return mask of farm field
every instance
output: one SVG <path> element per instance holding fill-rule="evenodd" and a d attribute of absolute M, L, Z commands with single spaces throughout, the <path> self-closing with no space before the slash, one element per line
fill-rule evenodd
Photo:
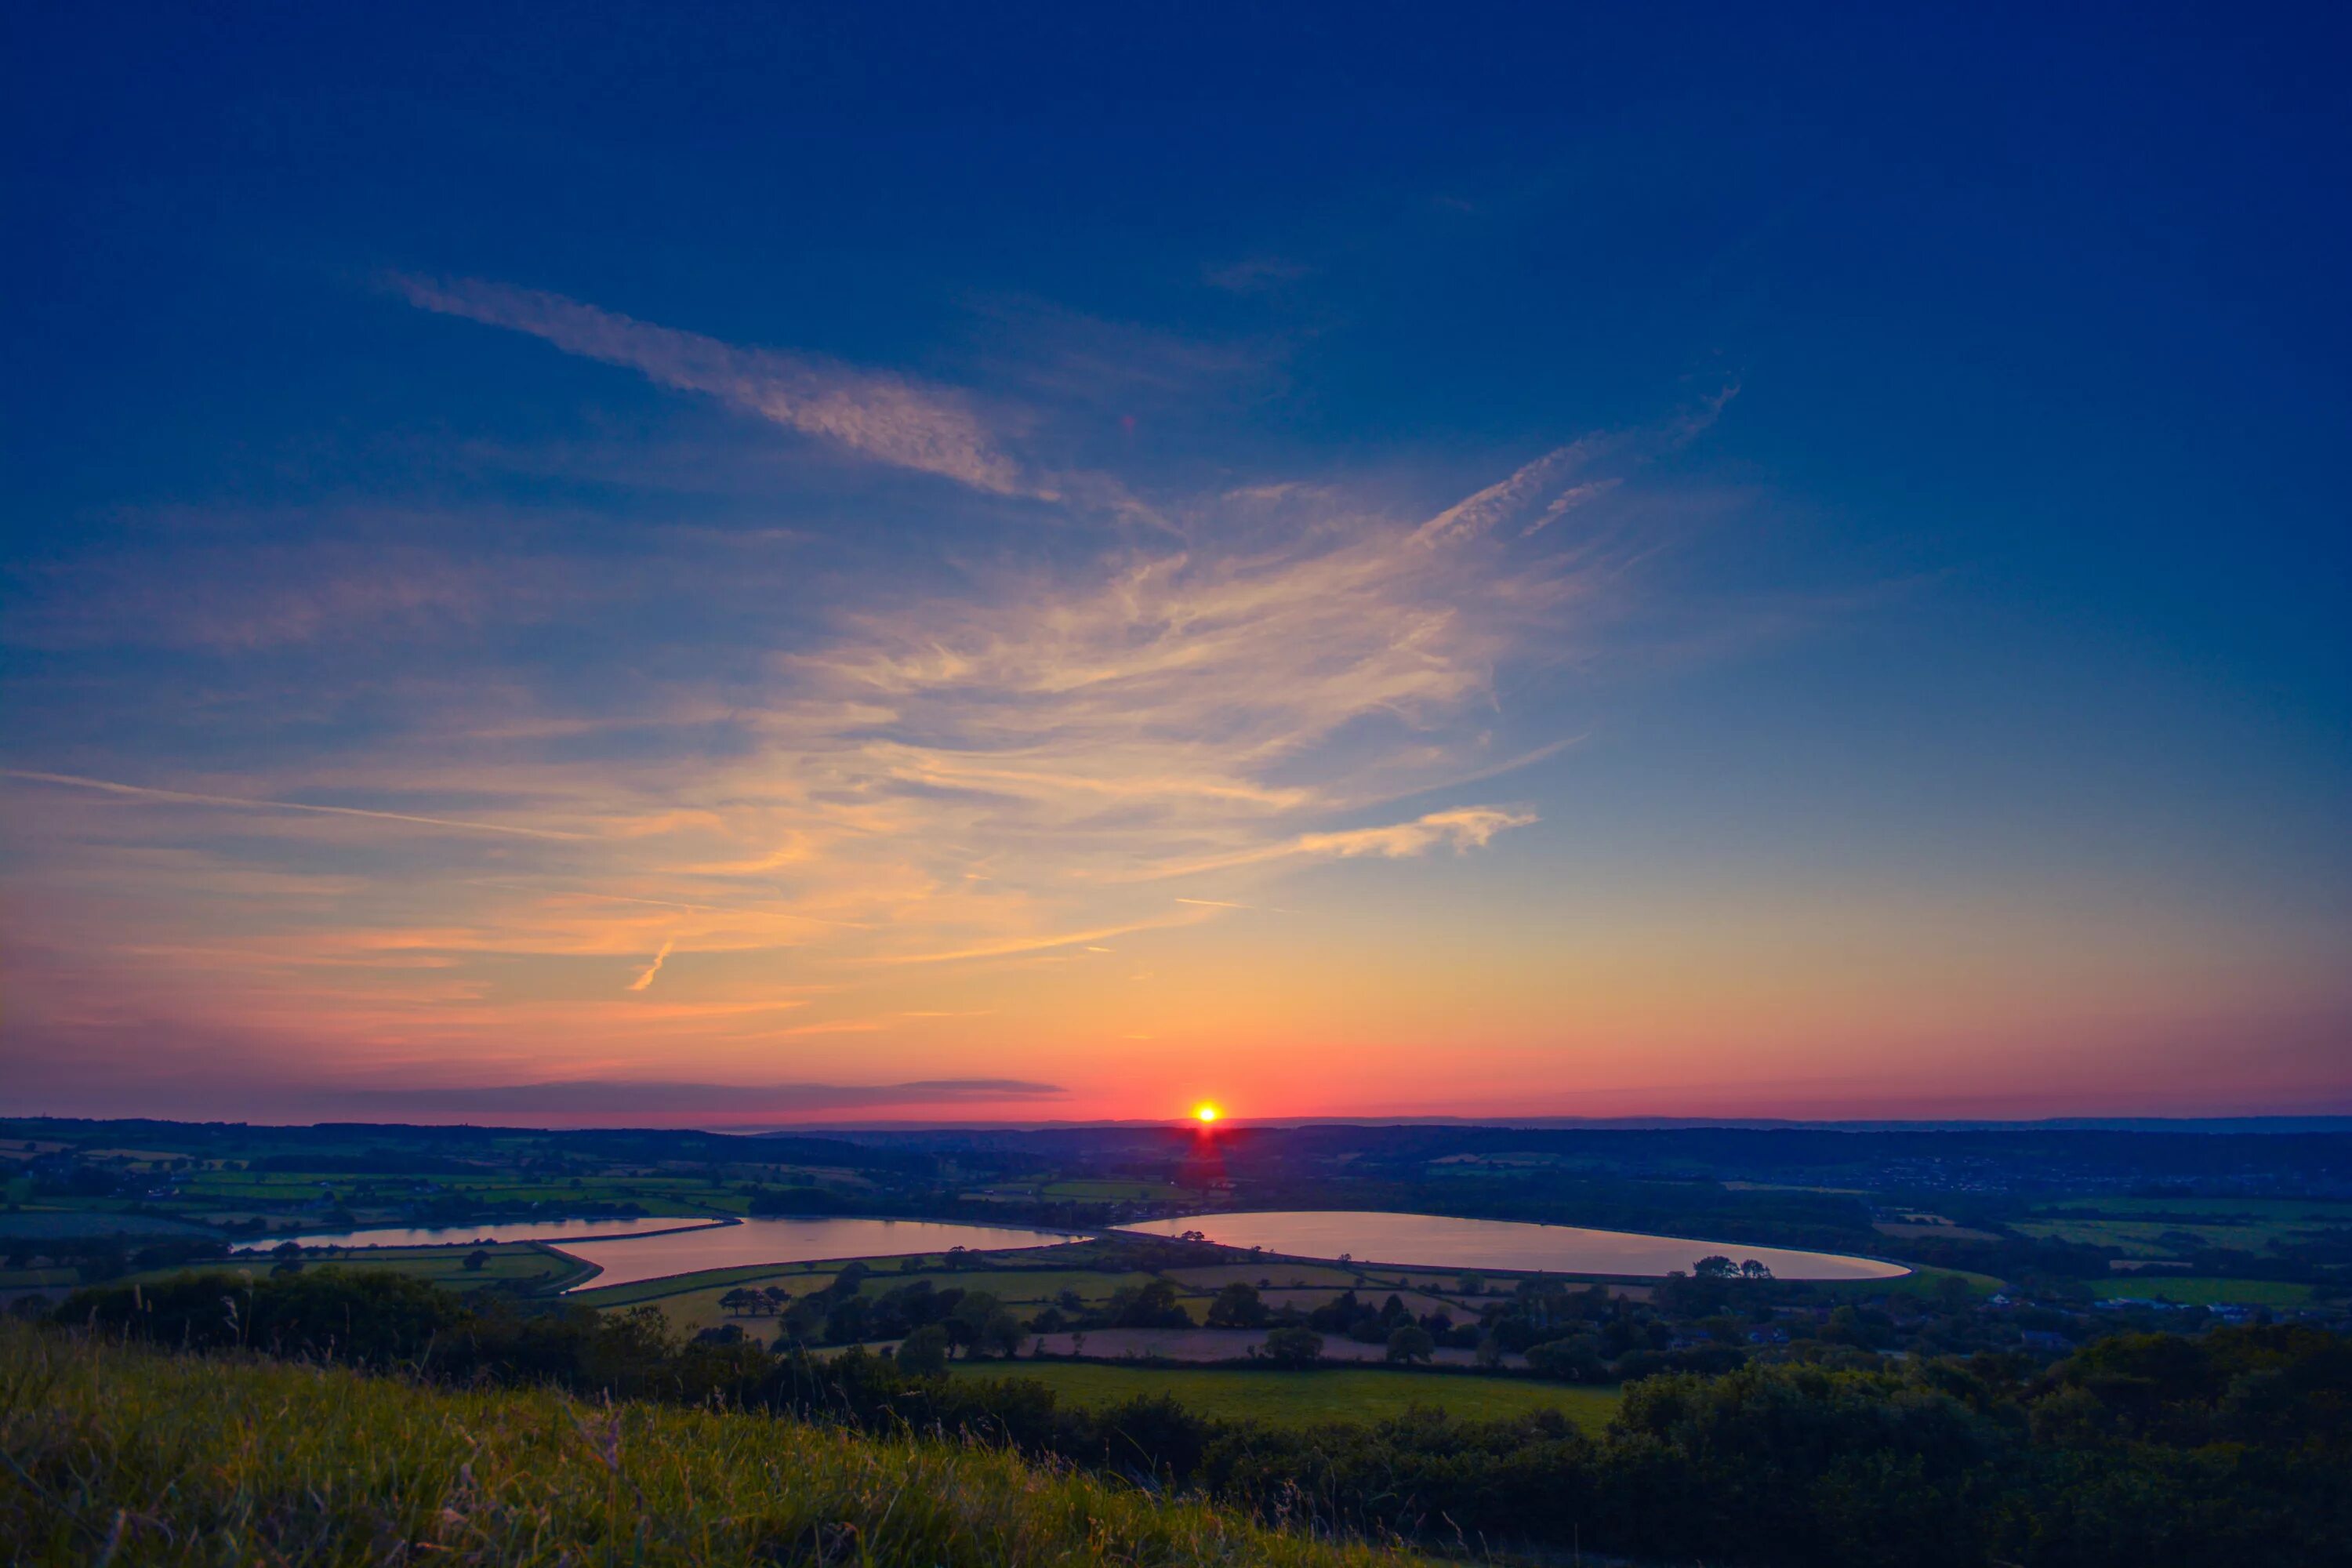
<path fill-rule="evenodd" d="M 2179 1216 L 2195 1222 L 2302 1225 L 2352 1225 L 2352 1200 L 2186 1197 L 2127 1197 L 2063 1201 L 2042 1205 L 2035 1213 L 2042 1217 L 2124 1218 L 2132 1219 Z"/>
<path fill-rule="evenodd" d="M 1378 1369 L 1336 1368 L 1291 1371 L 1130 1367 L 1084 1362 L 953 1363 L 951 1370 L 960 1378 L 1033 1378 L 1055 1391 L 1058 1398 L 1078 1407 L 1098 1407 L 1164 1394 L 1202 1415 L 1295 1426 L 1334 1421 L 1371 1421 L 1401 1415 L 1415 1406 L 1442 1408 L 1459 1419 L 1498 1419 L 1555 1409 L 1589 1432 L 1605 1427 L 1620 1400 L 1620 1389 L 1540 1383 L 1531 1380 Z"/>
<path fill-rule="evenodd" d="M 202 1227 L 167 1217 L 118 1213 L 94 1206 L 73 1208 L 29 1209 L 0 1215 L 0 1239 L 47 1240 L 112 1236 L 147 1237 L 207 1235 Z"/>
<path fill-rule="evenodd" d="M 1181 1190 L 1171 1186 L 1143 1182 L 1109 1179 L 1072 1179 L 1049 1183 L 1042 1188 L 1042 1194 L 1048 1199 L 1109 1201 L 1146 1201 L 1157 1199 L 1175 1199 L 1183 1196 Z"/>
<path fill-rule="evenodd" d="M 597 1300 L 598 1292 L 583 1291 L 570 1298 L 605 1310 L 626 1310 L 647 1304 L 658 1310 L 674 1331 L 688 1334 L 731 1322 L 762 1343 L 775 1335 L 780 1319 L 774 1314 L 746 1315 L 730 1311 L 720 1304 L 720 1298 L 736 1289 L 781 1287 L 797 1298 L 824 1289 L 833 1280 L 832 1273 L 770 1269 L 762 1271 L 727 1271 L 738 1277 L 722 1283 L 702 1285 L 657 1296 L 624 1296 L 628 1292 L 641 1292 L 656 1282 L 614 1288 L 613 1300 Z"/>
<path fill-rule="evenodd" d="M 1327 1286 L 1335 1290 L 1359 1284 L 1364 1277 L 1357 1271 L 1330 1266 L 1281 1262 L 1271 1260 L 1174 1268 L 1167 1271 L 1169 1278 L 1188 1288 L 1213 1292 L 1234 1281 L 1266 1288 L 1296 1288 Z"/>
<path fill-rule="evenodd" d="M 2132 1256 L 2150 1258 L 2176 1257 L 2192 1245 L 2185 1240 L 2166 1239 L 2196 1237 L 2195 1245 L 2261 1253 L 2274 1240 L 2290 1239 L 2309 1227 L 2298 1225 L 2266 1222 L 2243 1226 L 2223 1223 L 2194 1223 L 2174 1220 L 2067 1219 L 2019 1221 L 2011 1227 L 2022 1235 L 2117 1249 Z"/>
<path fill-rule="evenodd" d="M 1994 1275 L 1921 1265 L 1906 1277 L 1896 1281 L 1816 1281 L 1810 1284 L 1812 1290 L 1833 1300 L 1861 1300 L 1883 1295 L 1934 1299 L 1939 1292 L 1943 1279 L 1955 1277 L 1967 1284 L 1972 1296 L 1985 1298 L 2007 1289 L 2009 1283 Z M 1621 1292 L 1641 1300 L 1649 1299 L 1649 1293 L 1635 1287 Z"/>
<path fill-rule="evenodd" d="M 2135 1276 L 2128 1284 L 2113 1287 L 2107 1294 L 2133 1299 L 2168 1301 L 2186 1306 L 2244 1305 L 2279 1308 L 2306 1306 L 2313 1298 L 2310 1285 L 2288 1281 L 2255 1280 L 2152 1273 Z"/>
<path fill-rule="evenodd" d="M 748 1267 L 576 1292 L 572 1299 L 602 1310 L 618 1310 L 646 1303 L 656 1305 L 676 1330 L 690 1332 L 734 1321 L 749 1333 L 764 1337 L 773 1332 L 776 1321 L 772 1314 L 747 1317 L 727 1311 L 719 1299 L 733 1288 L 780 1286 L 797 1298 L 826 1289 L 843 1264 L 826 1263 Z M 868 1298 L 880 1296 L 921 1279 L 937 1289 L 986 1290 L 1017 1310 L 1036 1309 L 1072 1289 L 1089 1303 L 1101 1303 L 1121 1288 L 1143 1284 L 1154 1277 L 1141 1272 L 1109 1273 L 1093 1270 L 992 1269 L 984 1267 L 948 1269 L 942 1258 L 923 1258 L 920 1270 L 903 1270 L 898 1257 L 861 1260 L 872 1270 L 858 1293 Z M 1184 1303 L 1198 1315 L 1206 1298 Z"/>
<path fill-rule="evenodd" d="M 1457 1318 L 1473 1316 L 1454 1301 L 1411 1290 L 1400 1290 L 1378 1281 L 1360 1281 L 1353 1286 L 1359 1300 L 1377 1307 L 1391 1295 L 1396 1295 L 1404 1307 L 1418 1316 L 1442 1311 Z M 1293 1308 L 1309 1311 L 1337 1299 L 1341 1293 L 1340 1289 L 1328 1288 L 1298 1289 L 1278 1288 L 1261 1291 L 1261 1298 L 1269 1308 Z"/>
<path fill-rule="evenodd" d="M 715 1294 L 736 1286 L 782 1284 L 797 1295 L 824 1288 L 839 1269 L 839 1263 L 795 1263 L 752 1265 L 673 1276 L 610 1287 L 590 1286 L 572 1293 L 572 1300 L 601 1310 L 613 1310 L 653 1302 L 666 1302 L 706 1292 Z"/>
<path fill-rule="evenodd" d="M 455 1289 L 474 1289 L 494 1284 L 509 1284 L 536 1291 L 553 1290 L 583 1272 L 575 1261 L 528 1242 L 480 1247 L 488 1256 L 481 1269 L 467 1269 L 465 1260 L 476 1247 L 375 1247 L 321 1257 L 314 1253 L 306 1259 L 306 1266 L 395 1272 Z M 264 1255 L 154 1270 L 134 1277 L 142 1281 L 166 1279 L 195 1268 L 259 1278 L 273 1269 L 276 1261 Z"/>

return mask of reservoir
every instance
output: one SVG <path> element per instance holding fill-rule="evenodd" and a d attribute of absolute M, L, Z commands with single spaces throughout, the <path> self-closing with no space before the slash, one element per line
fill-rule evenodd
<path fill-rule="evenodd" d="M 737 1223 L 658 1235 L 556 1242 L 563 1253 L 598 1266 L 602 1272 L 574 1289 L 595 1289 L 710 1269 L 756 1265 L 937 1253 L 959 1247 L 973 1251 L 1000 1251 L 1054 1245 L 1077 1238 L 1065 1232 L 929 1221 L 858 1218 L 754 1218 Z"/>
<path fill-rule="evenodd" d="M 1120 1227 L 1135 1233 L 1171 1237 L 1196 1230 L 1213 1243 L 1304 1258 L 1335 1259 L 1344 1255 L 1360 1263 L 1453 1269 L 1483 1269 L 1659 1278 L 1672 1271 L 1690 1272 L 1698 1258 L 1721 1254 L 1737 1264 L 1754 1259 L 1767 1265 L 1777 1279 L 1817 1280 L 1890 1279 L 1911 1272 L 1905 1266 L 1864 1258 L 1701 1239 L 1559 1226 L 1370 1211 L 1280 1211 L 1198 1215 Z"/>
<path fill-rule="evenodd" d="M 494 1222 L 418 1227 L 385 1227 L 319 1234 L 274 1237 L 231 1248 L 236 1253 L 264 1253 L 291 1239 L 306 1247 L 354 1247 L 477 1245 L 501 1242 L 561 1242 L 595 1238 L 619 1238 L 684 1228 L 710 1228 L 724 1222 L 703 1216 L 656 1216 L 621 1218 L 584 1218 L 506 1223 Z"/>

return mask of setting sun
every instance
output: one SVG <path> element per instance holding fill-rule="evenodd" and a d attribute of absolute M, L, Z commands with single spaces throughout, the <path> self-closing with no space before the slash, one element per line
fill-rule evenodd
<path fill-rule="evenodd" d="M 1217 1107 L 1205 1103 L 1197 1107 L 1193 1114 L 1198 1121 L 1203 1123 L 1212 1123 L 1219 1119 L 1220 1112 Z"/>

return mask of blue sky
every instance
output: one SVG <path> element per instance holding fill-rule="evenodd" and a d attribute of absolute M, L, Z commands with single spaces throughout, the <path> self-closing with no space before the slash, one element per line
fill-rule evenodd
<path fill-rule="evenodd" d="M 540 1084 L 760 1088 L 754 1113 L 1145 1114 L 1208 1093 L 1269 1113 L 1448 1110 L 1971 1114 L 2352 1107 L 2347 620 L 2345 24 L 2318 8 L 1832 9 L 1092 11 L 421 8 L 391 15 L 97 6 L 10 23 L 14 226 L 5 565 L 8 1053 L 41 1109 L 346 1114 L 425 1085 L 439 1115 Z M 1429 1053 L 1463 1064 L 1434 1101 Z"/>

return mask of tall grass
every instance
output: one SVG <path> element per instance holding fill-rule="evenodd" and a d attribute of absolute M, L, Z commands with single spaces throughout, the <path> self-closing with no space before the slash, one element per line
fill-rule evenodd
<path fill-rule="evenodd" d="M 1384 1551 L 1274 1532 L 1232 1513 L 1033 1466 L 1002 1450 L 938 1440 L 871 1438 L 741 1413 L 589 1404 L 554 1393 L 442 1391 L 339 1369 L 230 1358 L 179 1357 L 0 1323 L 0 1552 L 23 1564 L 467 1563 L 532 1564 L 858 1564 L 862 1565 L 1235 1564 L 1391 1567 L 1407 1560 Z"/>

